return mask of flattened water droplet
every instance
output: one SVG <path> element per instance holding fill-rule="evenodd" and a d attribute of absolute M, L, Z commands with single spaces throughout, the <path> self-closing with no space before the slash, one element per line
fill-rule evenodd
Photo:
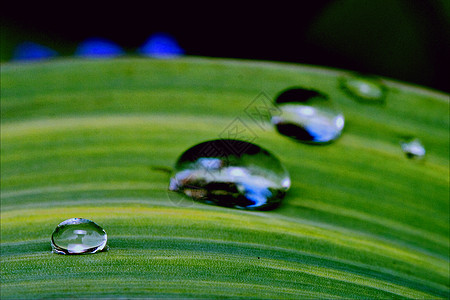
<path fill-rule="evenodd" d="M 360 102 L 371 104 L 384 104 L 387 92 L 387 89 L 383 83 L 374 77 L 364 76 L 354 76 L 342 77 L 340 81 L 340 88 L 350 96 L 354 99 Z"/>
<path fill-rule="evenodd" d="M 279 205 L 291 183 L 289 175 L 286 169 L 276 157 L 266 150 L 252 143 L 229 139 L 220 139 L 205 142 L 194 146 L 183 153 L 176 163 L 174 173 L 170 181 L 169 190 L 182 193 L 198 201 L 221 206 L 255 210 L 266 210 L 275 208 Z"/>
<path fill-rule="evenodd" d="M 341 134 L 345 123 L 343 115 L 325 95 L 316 91 L 300 88 L 292 88 L 282 92 L 274 101 L 281 112 L 279 116 L 273 116 L 271 120 L 278 132 L 301 142 L 312 144 L 325 144 L 335 141 Z"/>
<path fill-rule="evenodd" d="M 105 248 L 107 241 L 107 234 L 101 227 L 92 221 L 81 218 L 72 218 L 62 222 L 57 226 L 52 235 L 52 247 L 54 253 L 63 254 L 80 254 L 93 253 L 101 251 Z"/>
<path fill-rule="evenodd" d="M 401 142 L 401 148 L 408 158 L 413 158 L 420 159 L 424 157 L 426 153 L 425 147 L 422 144 L 419 139 L 415 138 L 411 138 Z"/>

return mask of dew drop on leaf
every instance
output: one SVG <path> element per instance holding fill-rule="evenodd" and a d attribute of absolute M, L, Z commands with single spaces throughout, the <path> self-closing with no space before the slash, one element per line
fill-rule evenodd
<path fill-rule="evenodd" d="M 384 104 L 387 92 L 387 89 L 383 83 L 374 77 L 360 75 L 360 76 L 355 75 L 353 76 L 342 77 L 340 80 L 340 88 L 348 95 L 353 99 L 366 104 Z"/>
<path fill-rule="evenodd" d="M 201 202 L 228 207 L 253 210 L 267 210 L 276 208 L 281 202 L 290 186 L 291 182 L 287 170 L 275 156 L 268 151 L 252 143 L 230 139 L 220 139 L 201 143 L 190 148 L 181 155 L 176 163 L 174 172 L 170 180 L 169 190 L 181 193 Z"/>
<path fill-rule="evenodd" d="M 343 115 L 335 106 L 327 96 L 316 91 L 300 88 L 291 88 L 282 92 L 275 100 L 275 104 L 280 110 L 280 114 L 272 117 L 271 122 L 279 133 L 292 138 L 298 141 L 310 144 L 326 144 L 335 141 L 341 134 L 345 123 Z"/>
<path fill-rule="evenodd" d="M 420 159 L 424 157 L 426 153 L 425 147 L 422 144 L 419 139 L 415 138 L 411 138 L 401 142 L 401 147 L 403 151 L 408 158 L 415 159 Z"/>
<path fill-rule="evenodd" d="M 105 248 L 107 241 L 107 234 L 101 227 L 92 221 L 81 218 L 71 218 L 60 223 L 53 232 L 51 241 L 53 250 L 54 253 L 63 254 L 82 254 L 93 253 L 101 251 Z"/>

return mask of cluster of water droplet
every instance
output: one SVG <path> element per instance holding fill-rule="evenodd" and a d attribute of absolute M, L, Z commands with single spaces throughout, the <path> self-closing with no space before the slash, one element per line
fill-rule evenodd
<path fill-rule="evenodd" d="M 345 76 L 340 79 L 340 88 L 353 99 L 362 103 L 380 105 L 385 104 L 385 101 L 387 93 L 387 88 L 380 80 L 372 76 L 354 75 L 348 75 L 350 76 Z M 407 157 L 413 159 L 420 159 L 424 158 L 426 152 L 424 147 L 418 138 L 408 137 L 410 138 L 405 139 L 400 142 L 401 148 Z"/>
<path fill-rule="evenodd" d="M 152 34 L 142 46 L 137 49 L 137 53 L 141 55 L 156 58 L 171 58 L 180 56 L 184 54 L 184 50 L 179 45 L 175 38 L 168 34 L 163 32 Z M 102 38 L 90 38 L 80 43 L 73 54 L 78 57 L 93 58 L 111 58 L 121 56 L 127 53 L 125 50 L 117 44 L 109 40 Z M 56 58 L 60 53 L 49 47 L 33 42 L 26 41 L 16 46 L 14 50 L 12 59 L 16 61 L 34 61 Z"/>
<path fill-rule="evenodd" d="M 287 170 L 275 156 L 268 151 L 254 144 L 242 141 L 226 139 L 219 139 L 206 142 L 191 147 L 182 154 L 175 165 L 175 171 L 171 178 L 169 190 L 184 194 L 198 201 L 228 207 L 257 210 L 266 210 L 275 208 L 280 204 L 290 186 L 291 181 Z M 327 96 L 316 91 L 299 88 L 291 88 L 281 93 L 276 99 L 274 104 L 281 113 L 273 117 L 271 121 L 279 133 L 303 142 L 311 144 L 327 144 L 332 142 L 340 136 L 344 126 L 344 117 Z"/>
<path fill-rule="evenodd" d="M 269 151 L 249 142 L 230 139 L 218 139 L 200 143 L 186 150 L 177 160 L 169 185 L 169 190 L 189 197 L 197 201 L 227 207 L 252 210 L 268 210 L 278 207 L 292 183 L 287 170 L 281 162 Z M 328 96 L 315 90 L 294 87 L 282 91 L 275 99 L 273 104 L 279 113 L 271 117 L 271 123 L 279 133 L 302 143 L 318 145 L 327 145 L 337 140 L 342 134 L 345 124 L 344 115 Z M 64 254 L 81 254 L 98 252 L 105 249 L 107 240 L 106 232 L 98 225 L 92 221 L 80 218 L 71 218 L 59 224 L 52 235 L 52 248 L 55 253 Z M 377 80 L 371 77 L 346 76 L 340 79 L 340 88 L 348 95 L 361 103 L 383 104 L 386 96 L 386 88 Z M 409 138 L 401 141 L 401 148 L 408 158 L 424 158 L 425 148 L 417 138 Z M 80 46 L 80 53 L 95 54 L 88 45 Z M 118 49 L 103 44 L 112 53 L 116 53 Z M 157 46 L 151 43 L 143 47 L 144 51 Z"/>
<path fill-rule="evenodd" d="M 196 145 L 184 152 L 177 161 L 174 172 L 170 181 L 169 190 L 181 193 L 190 197 L 195 200 L 216 205 L 245 209 L 272 209 L 279 205 L 290 186 L 290 178 L 285 168 L 274 155 L 254 144 L 235 140 L 213 140 Z M 271 117 L 271 122 L 279 133 L 302 143 L 318 145 L 325 145 L 334 142 L 341 136 L 345 123 L 344 115 L 328 96 L 315 90 L 296 87 L 283 90 L 275 99 L 273 104 L 279 113 Z M 340 86 L 346 93 L 359 102 L 373 104 L 384 104 L 387 88 L 375 78 L 360 76 L 348 76 L 341 79 Z M 401 143 L 403 150 L 409 158 L 422 158 L 425 154 L 425 150 L 418 139 L 412 139 Z"/>

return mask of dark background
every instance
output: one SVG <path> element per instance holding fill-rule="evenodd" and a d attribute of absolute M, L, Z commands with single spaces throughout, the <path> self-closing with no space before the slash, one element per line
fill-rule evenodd
<path fill-rule="evenodd" d="M 450 40 L 450 0 L 324 0 L 314 1 L 299 1 L 291 6 L 275 2 L 261 2 L 252 6 L 225 2 L 209 2 L 202 5 L 169 3 L 145 2 L 139 5 L 124 2 L 103 4 L 76 2 L 70 4 L 56 3 L 14 3 L 2 4 L 0 13 L 2 25 L 1 40 L 2 61 L 10 60 L 15 46 L 22 41 L 33 41 L 54 49 L 64 56 L 72 55 L 78 43 L 92 37 L 106 38 L 118 44 L 131 54 L 136 55 L 136 49 L 142 45 L 153 32 L 166 32 L 173 36 L 188 55 L 241 58 L 291 62 L 334 67 L 379 75 L 430 87 L 448 92 Z"/>

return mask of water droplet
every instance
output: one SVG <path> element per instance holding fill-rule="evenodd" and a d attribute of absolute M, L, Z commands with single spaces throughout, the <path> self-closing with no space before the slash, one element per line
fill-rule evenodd
<path fill-rule="evenodd" d="M 301 142 L 313 144 L 326 144 L 335 141 L 341 134 L 345 123 L 343 114 L 335 107 L 328 97 L 316 91 L 299 88 L 292 88 L 282 92 L 274 101 L 281 112 L 278 116 L 273 116 L 271 120 L 278 132 Z"/>
<path fill-rule="evenodd" d="M 80 254 L 93 253 L 101 251 L 105 248 L 107 240 L 107 234 L 101 227 L 92 221 L 81 218 L 72 218 L 62 222 L 57 226 L 52 235 L 52 247 L 54 253 L 63 254 Z"/>
<path fill-rule="evenodd" d="M 426 153 L 425 147 L 422 144 L 419 139 L 415 138 L 411 138 L 401 142 L 401 148 L 408 158 L 413 158 L 420 159 L 424 157 Z"/>
<path fill-rule="evenodd" d="M 149 38 L 144 44 L 138 51 L 143 55 L 158 58 L 171 58 L 180 56 L 184 54 L 183 49 L 179 46 L 177 42 L 171 35 L 164 33 L 157 33 L 150 36 Z"/>
<path fill-rule="evenodd" d="M 340 86 L 343 91 L 357 101 L 365 103 L 382 104 L 384 103 L 386 97 L 387 89 L 382 82 L 377 79 L 373 77 L 360 75 L 361 76 L 354 76 L 342 77 L 340 81 Z"/>
<path fill-rule="evenodd" d="M 56 57 L 58 54 L 56 51 L 48 47 L 32 42 L 24 42 L 16 46 L 14 50 L 13 56 L 12 60 L 31 61 L 44 60 Z"/>
<path fill-rule="evenodd" d="M 119 56 L 125 54 L 122 48 L 116 44 L 108 40 L 104 39 L 97 38 L 93 38 L 83 41 L 77 48 L 75 52 L 76 57 L 77 56 L 91 58 L 110 58 Z"/>
<path fill-rule="evenodd" d="M 221 139 L 204 142 L 194 146 L 183 153 L 178 160 L 175 166 L 175 171 L 170 181 L 169 190 L 182 193 L 200 202 L 235 208 L 257 210 L 265 210 L 272 209 L 278 206 L 285 195 L 291 184 L 288 172 L 278 159 L 268 151 L 252 143 L 229 139 Z"/>

